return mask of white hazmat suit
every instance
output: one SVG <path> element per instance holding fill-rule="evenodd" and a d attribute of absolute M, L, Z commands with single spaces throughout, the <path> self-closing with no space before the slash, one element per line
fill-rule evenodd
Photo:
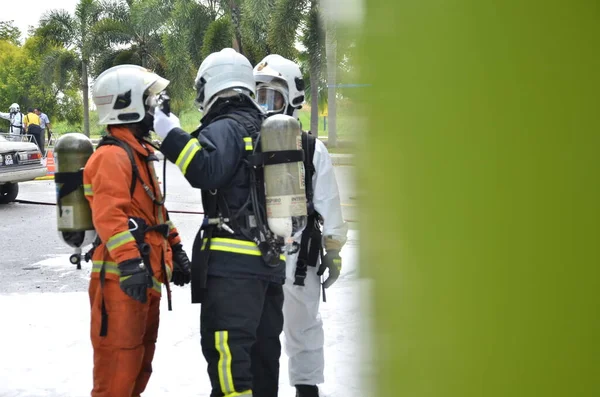
<path fill-rule="evenodd" d="M 289 359 L 289 379 L 292 386 L 300 384 L 313 385 L 324 383 L 324 334 L 323 325 L 319 312 L 321 285 L 320 278 L 317 274 L 319 264 L 309 264 L 304 282 L 305 286 L 294 285 L 298 253 L 286 256 L 286 281 L 284 285 L 284 321 L 285 349 Z M 324 144 L 317 138 L 313 162 L 315 172 L 312 178 L 313 188 L 313 204 L 316 212 L 320 214 L 323 219 L 323 236 L 329 236 L 343 245 L 347 237 L 347 226 L 343 219 L 338 187 L 331 158 Z"/>
<path fill-rule="evenodd" d="M 308 251 L 309 243 L 306 248 L 301 246 L 298 253 L 286 255 L 286 280 L 283 287 L 284 293 L 283 311 L 284 315 L 285 350 L 289 358 L 289 378 L 291 386 L 296 386 L 298 396 L 318 396 L 318 390 L 316 385 L 324 383 L 324 332 L 319 310 L 321 295 L 321 282 L 318 273 L 320 259 L 314 259 L 314 246 Z M 322 218 L 322 244 L 328 258 L 327 263 L 329 270 L 334 265 L 336 270 L 340 270 L 341 263 L 337 254 L 346 242 L 347 226 L 343 220 L 338 187 L 331 158 L 323 142 L 315 139 L 312 160 L 314 171 L 312 178 L 312 204 L 314 209 Z M 305 97 L 303 76 L 298 64 L 277 54 L 269 54 L 254 69 L 254 74 L 257 85 L 257 102 L 268 115 L 285 114 L 297 117 L 297 112 L 304 102 Z M 303 285 L 295 285 L 298 257 L 303 251 L 306 256 L 306 273 Z M 303 138 L 303 150 L 312 152 L 312 147 L 304 147 L 313 140 Z M 326 275 L 329 286 L 335 279 L 331 274 Z M 312 220 L 307 227 L 306 233 L 314 231 Z M 303 237 L 299 237 L 296 242 L 300 244 Z M 310 168 L 305 165 L 306 172 L 310 172 Z M 318 233 L 314 234 L 313 238 L 318 238 Z"/>
<path fill-rule="evenodd" d="M 18 108 L 13 109 L 14 105 L 12 105 L 9 113 L 4 113 L 0 112 L 0 118 L 7 120 L 9 120 L 10 124 L 9 129 L 9 134 L 13 136 L 20 136 L 22 132 L 23 128 L 23 115 Z"/>

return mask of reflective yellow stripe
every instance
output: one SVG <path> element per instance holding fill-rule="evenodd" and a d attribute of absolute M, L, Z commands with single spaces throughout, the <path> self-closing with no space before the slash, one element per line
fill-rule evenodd
<path fill-rule="evenodd" d="M 124 231 L 114 235 L 107 241 L 106 246 L 109 251 L 113 251 L 113 250 L 118 248 L 129 242 L 135 242 L 135 239 L 129 230 Z"/>
<path fill-rule="evenodd" d="M 245 149 L 248 151 L 252 151 L 253 149 L 252 138 L 250 137 L 244 137 L 243 139 L 245 143 Z"/>
<path fill-rule="evenodd" d="M 93 261 L 93 265 L 92 270 L 93 273 L 99 273 L 102 268 L 103 263 L 104 265 L 106 274 L 107 273 L 116 274 L 114 275 L 120 276 L 120 271 L 116 263 L 115 262 L 105 261 Z"/>
<path fill-rule="evenodd" d="M 259 250 L 255 242 L 237 239 L 221 238 L 216 237 L 211 239 L 211 244 L 215 243 L 215 242 L 234 245 L 236 246 L 253 248 L 257 250 Z M 206 239 L 204 239 L 204 244 L 206 241 Z"/>
<path fill-rule="evenodd" d="M 261 252 L 257 245 L 254 242 L 234 239 L 222 238 L 212 238 L 210 245 L 210 250 L 242 254 L 256 256 L 262 256 Z M 203 242 L 202 249 L 206 248 L 207 239 L 204 239 Z M 281 254 L 279 259 L 285 261 L 285 255 Z"/>
<path fill-rule="evenodd" d="M 187 169 L 193 158 L 196 153 L 202 149 L 197 139 L 192 138 L 186 145 L 181 152 L 178 157 L 175 163 L 181 170 L 185 176 Z"/>
<path fill-rule="evenodd" d="M 93 196 L 92 184 L 85 184 L 83 185 L 84 191 L 84 195 L 89 196 Z"/>
<path fill-rule="evenodd" d="M 220 356 L 218 364 L 218 374 L 222 393 L 227 396 L 237 395 L 233 383 L 233 379 L 231 371 L 231 365 L 232 359 L 228 343 L 228 331 L 215 331 L 215 346 Z"/>
<path fill-rule="evenodd" d="M 251 255 L 260 257 L 261 253 L 256 244 L 252 242 L 233 239 L 221 238 L 211 238 L 210 250 L 229 252 Z M 204 239 L 202 249 L 204 249 L 208 240 Z"/>
<path fill-rule="evenodd" d="M 169 220 L 166 222 L 169 227 L 169 231 L 173 230 L 175 227 L 175 226 L 172 221 Z"/>

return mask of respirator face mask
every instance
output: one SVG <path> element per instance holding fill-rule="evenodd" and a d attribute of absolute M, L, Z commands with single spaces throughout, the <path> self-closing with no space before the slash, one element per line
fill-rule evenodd
<path fill-rule="evenodd" d="M 256 102 L 263 108 L 265 112 L 272 114 L 276 114 L 283 113 L 286 109 L 288 105 L 287 99 L 287 95 L 283 89 L 265 85 L 262 85 L 257 88 L 256 95 Z"/>
<path fill-rule="evenodd" d="M 155 109 L 157 106 L 163 108 L 166 103 L 168 102 L 169 98 L 166 92 L 167 91 L 163 91 L 158 94 L 149 94 L 145 100 L 144 104 L 146 108 L 147 113 L 154 117 L 155 114 Z M 164 113 L 170 113 L 170 111 Z"/>

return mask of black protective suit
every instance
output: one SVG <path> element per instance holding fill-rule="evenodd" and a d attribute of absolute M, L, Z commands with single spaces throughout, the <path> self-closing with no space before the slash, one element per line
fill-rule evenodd
<path fill-rule="evenodd" d="M 201 312 L 201 341 L 203 353 L 208 363 L 208 371 L 212 385 L 212 396 L 233 396 L 276 397 L 278 392 L 279 374 L 279 362 L 281 347 L 279 338 L 283 327 L 283 295 L 282 286 L 285 280 L 285 256 L 281 256 L 277 264 L 267 265 L 256 244 L 239 230 L 248 229 L 248 202 L 250 195 L 250 170 L 244 161 L 253 152 L 252 139 L 259 131 L 264 117 L 246 96 L 240 95 L 215 104 L 202 120 L 201 127 L 191 135 L 177 128 L 169 132 L 160 149 L 167 158 L 178 166 L 192 186 L 202 190 L 203 206 L 207 218 L 226 216 L 232 218 L 228 223 L 234 233 L 212 226 L 205 227 L 197 234 L 192 257 L 192 282 L 195 289 L 202 283 Z"/>

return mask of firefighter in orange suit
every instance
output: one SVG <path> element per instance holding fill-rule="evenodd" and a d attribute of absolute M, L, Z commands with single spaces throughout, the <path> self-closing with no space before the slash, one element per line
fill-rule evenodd
<path fill-rule="evenodd" d="M 152 148 L 146 140 L 153 125 L 153 112 L 157 94 L 165 88 L 168 81 L 141 67 L 132 65 L 121 65 L 107 70 L 98 77 L 93 88 L 92 97 L 98 111 L 99 123 L 107 125 L 108 135 L 102 140 L 84 168 L 84 190 L 91 207 L 94 225 L 99 237 L 92 254 L 93 270 L 89 290 L 91 309 L 91 338 L 94 351 L 93 388 L 91 397 L 138 397 L 145 389 L 151 375 L 159 322 L 159 313 L 162 285 L 169 291 L 169 280 L 178 285 L 188 284 L 190 277 L 190 265 L 176 230 L 169 220 L 153 165 L 157 159 Z"/>

